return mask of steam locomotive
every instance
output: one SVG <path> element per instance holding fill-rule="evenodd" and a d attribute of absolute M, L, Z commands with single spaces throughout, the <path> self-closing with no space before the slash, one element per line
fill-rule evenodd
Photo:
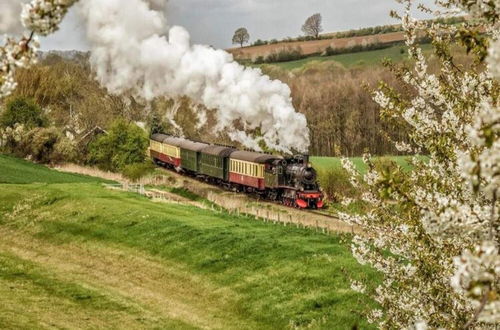
<path fill-rule="evenodd" d="M 230 147 L 201 143 L 162 134 L 153 134 L 150 140 L 150 156 L 157 165 L 173 169 L 234 191 L 258 194 L 262 198 L 280 202 L 285 205 L 305 209 L 316 209 L 323 208 L 323 194 L 317 182 L 317 174 L 309 162 L 309 157 L 305 155 L 298 155 L 291 157 L 284 157 L 240 150 Z"/>

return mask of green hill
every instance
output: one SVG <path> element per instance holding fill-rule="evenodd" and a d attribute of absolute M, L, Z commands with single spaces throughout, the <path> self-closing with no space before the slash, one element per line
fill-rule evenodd
<path fill-rule="evenodd" d="M 350 279 L 363 280 L 372 291 L 380 279 L 374 271 L 359 265 L 350 254 L 348 237 L 325 235 L 308 230 L 265 223 L 248 218 L 175 204 L 159 204 L 134 194 L 110 191 L 88 178 L 67 175 L 8 157 L 1 157 L 0 166 L 0 215 L 0 328 L 165 328 L 282 329 L 292 327 L 309 327 L 313 329 L 349 329 L 356 325 L 363 329 L 371 328 L 362 315 L 368 306 L 375 306 L 366 297 L 350 289 Z M 29 175 L 23 175 L 25 169 L 29 170 Z"/>
<path fill-rule="evenodd" d="M 0 183 L 13 183 L 17 184 L 38 183 L 82 183 L 103 182 L 103 180 L 96 178 L 74 174 L 62 173 L 55 171 L 43 166 L 40 166 L 24 160 L 0 154 Z"/>
<path fill-rule="evenodd" d="M 384 49 L 359 52 L 329 56 L 314 56 L 295 61 L 276 63 L 271 64 L 275 65 L 287 70 L 299 69 L 312 62 L 336 62 L 342 64 L 345 68 L 381 65 L 384 59 L 389 59 L 395 62 L 400 62 L 408 59 L 407 51 L 407 47 L 399 45 Z M 424 52 L 429 52 L 433 47 L 427 43 L 421 46 Z"/>

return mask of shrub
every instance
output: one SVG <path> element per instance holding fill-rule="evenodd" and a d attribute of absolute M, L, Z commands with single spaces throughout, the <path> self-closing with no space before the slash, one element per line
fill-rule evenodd
<path fill-rule="evenodd" d="M 72 161 L 75 157 L 75 148 L 73 143 L 68 139 L 55 127 L 48 128 L 36 128 L 30 131 L 20 145 L 17 151 L 25 157 L 30 157 L 33 161 L 46 164 L 54 164 Z"/>
<path fill-rule="evenodd" d="M 142 178 L 153 172 L 155 168 L 154 164 L 148 161 L 148 162 L 141 163 L 137 163 L 124 166 L 122 172 L 123 176 L 132 181 L 136 182 L 140 180 Z"/>
<path fill-rule="evenodd" d="M 259 56 L 255 58 L 253 62 L 255 64 L 261 64 L 265 63 L 265 59 L 264 56 Z"/>
<path fill-rule="evenodd" d="M 77 158 L 77 153 L 75 145 L 72 141 L 65 137 L 61 137 L 55 145 L 51 157 L 51 163 L 56 164 L 67 162 L 74 162 Z"/>
<path fill-rule="evenodd" d="M 269 43 L 266 41 L 264 41 L 260 39 L 256 40 L 253 44 L 253 46 L 259 46 L 266 45 Z"/>
<path fill-rule="evenodd" d="M 347 197 L 351 198 L 356 196 L 356 191 L 349 181 L 349 174 L 342 168 L 331 168 L 318 171 L 318 176 L 319 182 L 322 188 L 327 196 L 328 201 L 333 203 L 337 203 L 341 202 L 343 197 Z"/>
<path fill-rule="evenodd" d="M 344 54 L 354 53 L 368 51 L 373 50 L 377 50 L 389 48 L 396 44 L 400 44 L 401 42 L 384 43 L 378 42 L 372 42 L 374 43 L 360 44 L 351 44 L 346 47 L 342 48 L 334 48 L 329 45 L 321 55 L 324 56 L 330 56 Z"/>
<path fill-rule="evenodd" d="M 76 157 L 75 145 L 56 128 L 54 127 L 47 128 L 39 127 L 29 130 L 25 129 L 23 125 L 16 124 L 14 128 L 8 127 L 0 130 L 0 151 L 14 155 L 23 158 L 29 158 L 36 162 L 48 164 L 55 164 L 73 161 Z"/>
<path fill-rule="evenodd" d="M 19 157 L 25 157 L 25 153 L 19 152 L 19 147 L 26 138 L 28 132 L 23 125 L 17 124 L 13 126 L 15 127 L 10 127 L 0 128 L 0 152 L 9 154 L 13 154 Z"/>
<path fill-rule="evenodd" d="M 324 51 L 322 54 L 322 56 L 332 56 L 336 54 L 336 53 L 335 49 L 331 46 L 328 46 Z"/>
<path fill-rule="evenodd" d="M 13 127 L 17 124 L 23 125 L 25 128 L 30 129 L 36 127 L 41 127 L 46 125 L 46 120 L 43 114 L 42 110 L 33 100 L 21 97 L 18 97 L 7 102 L 6 110 L 2 114 L 0 117 L 0 124 L 4 127 Z"/>
<path fill-rule="evenodd" d="M 102 135 L 89 145 L 89 157 L 88 162 L 92 165 L 97 165 L 100 169 L 110 171 L 117 171 L 121 170 L 128 165 L 144 162 L 146 155 L 146 151 L 148 144 L 148 140 L 144 131 L 133 123 L 129 123 L 121 119 L 119 119 L 112 124 L 107 135 Z"/>
<path fill-rule="evenodd" d="M 290 61 L 299 60 L 305 58 L 300 47 L 294 48 L 289 47 L 287 48 L 283 48 L 279 50 L 273 52 L 269 54 L 264 58 L 260 58 L 258 57 L 254 63 L 258 60 L 260 61 L 262 60 L 264 61 L 258 64 L 265 63 L 271 63 L 286 62 Z"/>

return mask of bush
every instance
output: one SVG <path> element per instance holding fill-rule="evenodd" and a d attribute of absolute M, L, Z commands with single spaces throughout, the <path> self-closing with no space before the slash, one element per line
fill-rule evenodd
<path fill-rule="evenodd" d="M 119 171 L 125 168 L 125 166 L 138 163 L 143 163 L 146 158 L 146 150 L 148 146 L 148 140 L 144 131 L 133 123 L 129 123 L 123 120 L 119 119 L 112 124 L 107 135 L 102 135 L 89 145 L 89 156 L 88 163 L 98 166 L 100 169 L 108 171 Z"/>
<path fill-rule="evenodd" d="M 47 164 L 55 164 L 73 161 L 76 157 L 75 145 L 57 129 L 54 127 L 47 128 L 39 127 L 29 130 L 25 129 L 22 125 L 16 124 L 14 128 L 8 127 L 0 130 L 0 151 L 23 158 L 29 158 L 35 162 Z"/>
<path fill-rule="evenodd" d="M 74 143 L 67 138 L 62 136 L 55 145 L 51 157 L 51 164 L 58 164 L 66 162 L 74 162 L 77 158 L 77 152 Z"/>
<path fill-rule="evenodd" d="M 361 52 L 373 50 L 377 50 L 389 48 L 397 44 L 400 44 L 401 42 L 384 43 L 377 42 L 366 44 L 364 45 L 360 44 L 349 46 L 342 48 L 334 48 L 329 45 L 321 55 L 324 56 L 330 56 L 344 54 Z"/>
<path fill-rule="evenodd" d="M 269 54 L 265 57 L 259 56 L 254 60 L 254 64 L 271 63 L 285 62 L 303 59 L 303 58 L 308 57 L 303 55 L 301 47 L 293 48 L 289 47 L 287 48 L 283 48 L 279 50 L 273 52 Z"/>
<path fill-rule="evenodd" d="M 14 99 L 7 102 L 6 110 L 2 114 L 0 117 L 0 125 L 4 127 L 13 127 L 17 124 L 22 125 L 26 128 L 29 129 L 36 127 L 41 127 L 46 125 L 46 119 L 43 115 L 42 109 L 32 100 L 30 99 L 20 97 Z"/>
<path fill-rule="evenodd" d="M 343 197 L 347 197 L 352 198 L 356 196 L 356 190 L 352 185 L 349 180 L 349 174 L 342 168 L 332 168 L 325 170 L 319 170 L 318 175 L 319 183 L 326 194 L 328 201 L 333 203 L 337 203 L 341 202 Z"/>
<path fill-rule="evenodd" d="M 0 152 L 8 154 L 12 154 L 24 158 L 26 154 L 20 151 L 20 147 L 25 139 L 28 132 L 23 125 L 17 124 L 13 126 L 15 127 L 10 127 L 0 128 Z"/>
<path fill-rule="evenodd" d="M 266 45 L 269 43 L 266 41 L 264 41 L 260 39 L 256 40 L 253 44 L 253 46 L 259 46 Z"/>
<path fill-rule="evenodd" d="M 122 171 L 123 176 L 132 181 L 136 182 L 140 180 L 142 178 L 153 172 L 155 168 L 154 164 L 150 162 L 146 162 L 142 163 L 137 163 L 124 166 L 124 167 Z"/>
<path fill-rule="evenodd" d="M 264 56 L 259 56 L 255 58 L 253 62 L 255 64 L 261 64 L 265 63 L 265 59 Z"/>
<path fill-rule="evenodd" d="M 32 130 L 27 134 L 26 138 L 22 143 L 19 152 L 23 153 L 23 157 L 29 156 L 33 161 L 46 164 L 55 164 L 72 161 L 75 157 L 75 148 L 73 144 L 70 140 L 63 136 L 61 132 L 55 127 L 49 128 L 36 128 Z"/>
<path fill-rule="evenodd" d="M 322 56 L 332 56 L 336 54 L 336 53 L 335 49 L 331 46 L 328 46 L 324 51 L 322 54 Z"/>

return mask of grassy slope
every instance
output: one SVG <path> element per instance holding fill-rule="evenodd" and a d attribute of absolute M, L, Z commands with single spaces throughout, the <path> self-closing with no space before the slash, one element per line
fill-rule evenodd
<path fill-rule="evenodd" d="M 4 155 L 0 155 L 0 183 L 14 183 L 18 184 L 33 183 L 82 183 L 103 182 L 103 180 L 96 178 L 74 174 L 64 174 L 49 169 L 45 167 L 39 166 L 24 160 Z"/>
<path fill-rule="evenodd" d="M 157 204 L 135 195 L 109 191 L 94 183 L 81 183 L 77 177 L 73 183 L 53 184 L 18 184 L 19 178 L 8 169 L 15 168 L 18 161 L 3 157 L 0 166 L 0 182 L 14 182 L 0 186 L 0 309 L 8 311 L 0 314 L 0 327 L 25 328 L 67 327 L 73 322 L 83 327 L 126 328 L 151 327 L 176 328 L 285 328 L 291 325 L 310 325 L 314 328 L 347 329 L 358 323 L 361 328 L 369 328 L 365 321 L 359 321 L 366 297 L 350 290 L 350 278 L 365 280 L 372 289 L 377 284 L 377 274 L 357 264 L 350 254 L 347 239 L 322 235 L 306 230 L 263 223 L 251 219 L 231 216 L 179 205 Z M 32 180 L 39 182 L 51 176 L 51 181 L 68 180 L 67 176 L 31 165 Z M 24 310 L 19 318 L 15 312 Z"/>
<path fill-rule="evenodd" d="M 342 64 L 347 68 L 357 66 L 370 66 L 380 64 L 382 63 L 383 59 L 387 58 L 392 60 L 395 62 L 399 62 L 407 59 L 407 53 L 401 53 L 400 49 L 407 49 L 403 46 L 395 46 L 385 49 L 368 51 L 355 53 L 335 55 L 334 56 L 324 57 L 319 56 L 309 57 L 301 60 L 279 63 L 271 63 L 284 69 L 291 70 L 300 68 L 309 63 L 315 61 L 323 62 L 328 61 L 334 61 Z M 427 51 L 431 49 L 431 45 L 422 45 L 422 50 Z"/>

